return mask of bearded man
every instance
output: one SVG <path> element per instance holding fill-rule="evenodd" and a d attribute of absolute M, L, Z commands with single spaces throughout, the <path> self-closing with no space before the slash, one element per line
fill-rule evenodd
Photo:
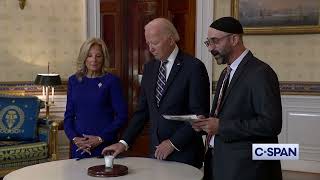
<path fill-rule="evenodd" d="M 219 65 L 224 64 L 228 65 L 222 72 L 218 81 L 214 100 L 209 119 L 204 116 L 198 116 L 203 119 L 196 120 L 193 124 L 193 128 L 197 131 L 205 131 L 207 134 L 208 149 L 206 152 L 204 170 L 204 180 L 282 180 L 281 166 L 279 160 L 252 160 L 252 144 L 257 143 L 278 143 L 278 135 L 281 131 L 282 125 L 282 111 L 279 84 L 277 76 L 271 67 L 254 56 L 244 45 L 242 37 L 243 33 L 243 28 L 239 21 L 231 17 L 222 17 L 211 24 L 208 30 L 208 38 L 205 43 Z"/>

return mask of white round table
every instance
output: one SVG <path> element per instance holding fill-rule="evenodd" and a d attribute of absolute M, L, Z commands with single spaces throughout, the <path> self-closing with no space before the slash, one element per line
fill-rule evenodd
<path fill-rule="evenodd" d="M 157 159 L 144 158 L 132 157 L 128 157 L 124 158 L 114 159 L 114 164 L 119 164 L 127 166 L 129 170 L 127 175 L 118 177 L 107 177 L 107 179 L 114 180 L 112 179 L 121 180 L 190 180 L 201 180 L 203 176 L 202 171 L 192 166 L 186 164 L 175 162 L 157 160 Z M 87 169 L 92 166 L 100 165 L 104 164 L 104 159 L 92 158 L 87 159 L 82 159 L 78 161 L 74 159 L 55 161 L 34 165 L 19 169 L 10 173 L 4 177 L 4 180 L 19 180 L 23 179 L 30 180 L 91 180 L 106 179 L 99 177 L 92 177 L 87 174 Z"/>

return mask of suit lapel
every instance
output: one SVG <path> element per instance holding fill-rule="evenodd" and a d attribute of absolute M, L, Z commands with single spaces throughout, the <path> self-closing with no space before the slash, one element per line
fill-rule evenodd
<path fill-rule="evenodd" d="M 245 67 L 245 65 L 252 56 L 252 53 L 249 51 L 248 53 L 243 59 L 237 68 L 234 74 L 228 87 L 227 86 L 226 94 L 224 96 L 223 103 L 222 101 L 221 108 L 220 108 L 221 110 L 232 89 L 241 75 L 242 74 L 243 74 Z"/>
<path fill-rule="evenodd" d="M 182 59 L 182 54 L 180 50 L 179 51 L 173 65 L 169 74 L 169 76 L 166 83 L 163 94 L 161 98 L 162 99 L 165 95 L 167 91 L 168 87 L 169 88 L 177 74 L 180 70 L 183 64 L 182 61 L 183 57 Z"/>

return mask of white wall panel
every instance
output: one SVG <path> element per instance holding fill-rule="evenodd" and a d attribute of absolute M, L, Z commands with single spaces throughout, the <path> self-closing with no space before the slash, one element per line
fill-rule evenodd
<path fill-rule="evenodd" d="M 282 161 L 282 168 L 288 170 L 300 171 L 313 172 L 320 172 L 320 97 L 316 96 L 282 96 L 283 116 L 283 126 L 282 131 L 279 137 L 281 143 L 295 143 L 300 145 L 300 160 L 296 161 Z"/>

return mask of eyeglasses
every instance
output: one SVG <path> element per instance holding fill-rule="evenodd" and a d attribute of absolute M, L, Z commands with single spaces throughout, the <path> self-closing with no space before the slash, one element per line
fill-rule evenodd
<path fill-rule="evenodd" d="M 210 38 L 207 38 L 207 42 L 206 40 L 204 43 L 207 47 L 211 45 L 216 45 L 222 40 L 227 37 L 232 35 L 233 34 L 228 34 L 224 36 L 219 38 L 214 37 Z"/>

